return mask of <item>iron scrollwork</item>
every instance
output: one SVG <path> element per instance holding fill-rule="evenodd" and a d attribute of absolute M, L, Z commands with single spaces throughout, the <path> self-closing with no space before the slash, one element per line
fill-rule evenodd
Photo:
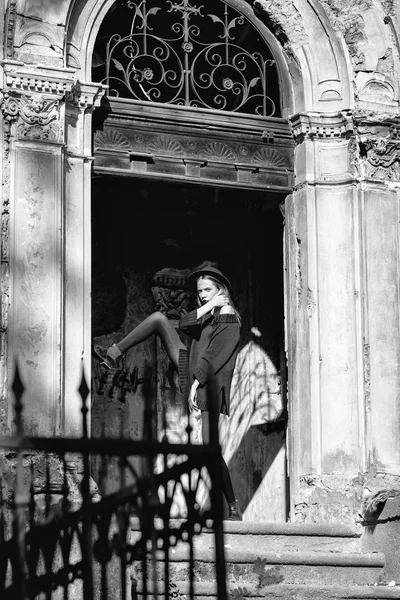
<path fill-rule="evenodd" d="M 109 95 L 133 98 L 139 100 L 218 110 L 256 114 L 262 116 L 279 116 L 279 94 L 275 62 L 265 41 L 247 18 L 223 1 L 205 0 L 200 3 L 195 0 L 183 0 L 179 2 L 159 0 L 131 1 L 118 10 L 126 12 L 116 20 L 106 18 L 100 31 L 95 47 L 94 78 L 101 77 L 101 82 L 109 86 Z M 118 26 L 118 33 L 111 29 Z"/>

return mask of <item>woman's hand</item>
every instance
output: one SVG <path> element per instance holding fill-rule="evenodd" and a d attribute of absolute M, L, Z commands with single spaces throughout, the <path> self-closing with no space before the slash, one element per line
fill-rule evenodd
<path fill-rule="evenodd" d="M 209 312 L 213 311 L 214 308 L 229 305 L 229 300 L 227 296 L 223 294 L 223 293 L 220 289 L 215 296 L 205 304 L 201 306 L 197 309 L 197 319 L 199 319 L 203 316 Z"/>
<path fill-rule="evenodd" d="M 229 300 L 227 296 L 223 294 L 223 293 L 220 289 L 217 294 L 212 298 L 211 303 L 213 303 L 214 307 L 221 307 L 229 304 Z"/>
<path fill-rule="evenodd" d="M 191 411 L 195 410 L 199 410 L 196 402 L 197 390 L 199 386 L 199 381 L 195 379 L 191 387 L 189 394 L 188 402 L 189 408 Z"/>

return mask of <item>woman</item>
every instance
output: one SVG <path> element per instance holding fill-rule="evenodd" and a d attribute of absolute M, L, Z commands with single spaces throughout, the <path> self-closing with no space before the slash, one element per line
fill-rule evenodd
<path fill-rule="evenodd" d="M 102 360 L 102 364 L 109 368 L 115 367 L 125 351 L 155 334 L 160 337 L 171 361 L 178 371 L 181 390 L 187 395 L 190 410 L 200 409 L 202 418 L 202 434 L 204 443 L 209 442 L 210 416 L 218 420 L 220 412 L 229 416 L 230 389 L 240 337 L 240 317 L 230 298 L 230 282 L 216 267 L 209 263 L 204 263 L 191 272 L 188 279 L 197 283 L 197 300 L 198 308 L 185 315 L 180 321 L 179 328 L 192 339 L 189 353 L 171 322 L 162 313 L 156 312 L 148 317 L 134 329 L 122 340 L 107 349 L 95 344 L 94 351 Z M 241 520 L 232 486 L 229 469 L 222 458 L 222 488 L 228 504 L 228 520 Z M 214 378 L 213 385 L 217 405 L 209 412 L 208 399 L 208 385 L 210 376 Z"/>

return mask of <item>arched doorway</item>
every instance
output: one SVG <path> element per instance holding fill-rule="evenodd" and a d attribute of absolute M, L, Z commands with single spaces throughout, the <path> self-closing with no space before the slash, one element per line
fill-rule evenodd
<path fill-rule="evenodd" d="M 367 420 L 370 398 L 376 415 L 381 415 L 381 379 L 386 381 L 386 364 L 372 361 L 381 345 L 369 341 L 368 318 L 373 325 L 374 340 L 381 340 L 380 321 L 374 318 L 374 310 L 391 333 L 397 330 L 386 314 L 396 314 L 384 308 L 390 296 L 369 304 L 357 281 L 364 282 L 365 235 L 358 223 L 368 216 L 374 237 L 375 212 L 383 192 L 392 200 L 397 191 L 385 182 L 397 177 L 395 154 L 396 129 L 387 117 L 387 110 L 397 111 L 397 95 L 386 78 L 385 61 L 379 61 L 381 47 L 371 42 L 377 38 L 392 49 L 391 16 L 383 22 L 376 6 L 368 9 L 368 32 L 358 44 L 369 43 L 370 59 L 359 69 L 357 46 L 337 32 L 337 19 L 324 3 L 309 0 L 287 3 L 283 12 L 279 3 L 261 2 L 248 3 L 236 0 L 228 5 L 240 7 L 264 35 L 277 62 L 282 95 L 282 116 L 290 119 L 295 144 L 295 183 L 292 197 L 286 200 L 286 322 L 289 371 L 291 520 L 323 517 L 319 494 L 333 499 L 336 515 L 343 515 L 342 489 L 353 490 L 353 473 L 364 473 L 370 462 L 372 439 L 376 447 L 383 444 L 379 418 Z M 30 386 L 46 382 L 46 392 L 52 399 L 58 393 L 58 402 L 51 402 L 51 428 L 75 436 L 80 424 L 80 403 L 76 391 L 83 364 L 89 366 L 91 339 L 90 297 L 91 281 L 91 215 L 92 121 L 93 107 L 103 92 L 102 86 L 92 82 L 92 57 L 98 31 L 115 0 L 70 0 L 61 4 L 29 1 L 8 7 L 7 54 L 10 60 L 4 60 L 5 90 L 22 98 L 3 98 L 2 109 L 7 121 L 6 144 L 16 139 L 14 164 L 9 162 L 13 178 L 4 178 L 5 197 L 10 197 L 10 207 L 22 206 L 15 200 L 24 192 L 18 187 L 25 179 L 15 174 L 18 164 L 35 153 L 49 161 L 48 171 L 51 175 L 44 190 L 52 208 L 56 197 L 65 210 L 60 228 L 55 221 L 50 228 L 55 241 L 65 250 L 54 259 L 49 246 L 49 257 L 62 275 L 62 311 L 57 310 L 58 279 L 53 277 L 45 347 L 59 362 L 49 370 L 48 360 L 28 366 Z M 18 294 L 10 303 L 8 332 L 8 353 L 25 351 L 25 341 L 18 338 L 14 322 L 22 323 Z M 372 98 L 383 108 L 380 131 L 371 132 L 364 118 Z M 220 129 L 211 129 L 204 120 L 200 109 L 172 107 L 170 111 L 197 114 L 199 127 L 218 136 L 230 118 L 220 119 Z M 14 266 L 22 261 L 9 265 L 13 284 L 28 282 L 34 267 L 29 261 L 20 273 Z M 180 166 L 184 177 L 204 175 L 204 168 L 182 155 Z M 228 169 L 223 160 L 215 164 L 214 173 L 230 173 L 246 185 L 247 169 Z M 154 152 L 138 156 L 133 148 L 132 168 L 146 170 L 154 158 Z M 383 462 L 392 470 L 391 448 L 397 457 L 396 436 L 392 431 Z M 25 110 L 32 103 L 48 124 L 39 132 L 36 122 Z M 391 413 L 397 378 L 393 374 L 385 405 Z M 39 226 L 34 231 L 35 243 L 48 242 L 49 237 Z M 41 403 L 32 406 L 32 423 L 40 423 Z M 23 213 L 13 213 L 14 224 L 27 223 Z M 371 214 L 363 213 L 364 197 L 371 198 Z M 378 263 L 368 281 L 384 275 Z M 396 245 L 386 233 L 382 237 L 394 253 Z M 380 146 L 380 136 L 387 137 L 386 154 Z M 35 30 L 25 36 L 26 18 Z M 378 72 L 371 76 L 369 64 L 377 64 Z M 359 173 L 374 177 L 366 185 Z M 36 136 L 49 142 L 47 146 L 35 142 Z M 168 155 L 157 163 L 166 168 Z M 241 124 L 248 118 L 243 115 L 236 116 Z M 354 294 L 347 284 L 355 280 Z M 370 390 L 369 371 L 375 382 Z M 40 325 L 42 315 L 34 313 Z M 266 22 L 275 36 L 262 25 Z M 146 113 L 153 106 L 146 102 Z"/>
<path fill-rule="evenodd" d="M 198 3 L 186 1 L 167 10 L 156 2 L 114 4 L 104 18 L 93 51 L 93 79 L 109 86 L 107 95 L 93 116 L 94 158 L 92 195 L 93 297 L 93 335 L 106 345 L 120 339 L 155 307 L 151 291 L 164 269 L 183 274 L 206 258 L 218 262 L 232 280 L 235 297 L 243 317 L 242 342 L 233 395 L 236 403 L 229 425 L 221 425 L 222 440 L 245 516 L 248 520 L 287 520 L 285 384 L 281 391 L 280 378 L 286 379 L 284 338 L 283 229 L 282 206 L 293 185 L 293 144 L 289 124 L 281 115 L 285 112 L 280 89 L 280 73 L 267 41 L 271 34 L 260 25 L 256 29 L 254 16 L 246 4 L 229 2 Z M 119 434 L 123 422 L 126 435 L 136 437 L 142 435 L 143 407 L 140 384 L 146 361 L 155 362 L 154 352 L 161 353 L 151 342 L 127 355 L 128 384 L 122 392 L 111 378 L 106 379 L 94 362 L 93 430 Z M 180 409 L 171 401 L 167 407 L 174 415 L 173 435 L 179 435 Z M 168 384 L 159 375 L 159 397 L 163 404 Z M 158 357 L 159 371 L 164 366 Z"/>

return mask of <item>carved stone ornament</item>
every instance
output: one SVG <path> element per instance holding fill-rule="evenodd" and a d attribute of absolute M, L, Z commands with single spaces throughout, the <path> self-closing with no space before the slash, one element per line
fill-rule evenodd
<path fill-rule="evenodd" d="M 221 142 L 212 142 L 207 145 L 204 154 L 207 158 L 218 161 L 226 161 L 235 160 L 236 156 L 229 145 Z"/>
<path fill-rule="evenodd" d="M 187 289 L 187 279 L 189 271 L 170 268 L 165 268 L 155 273 L 153 279 L 152 292 L 155 304 L 155 310 L 164 314 L 170 319 L 180 319 L 183 315 L 187 313 L 188 309 L 190 295 Z"/>
<path fill-rule="evenodd" d="M 350 139 L 348 147 L 348 169 L 350 174 L 354 177 L 358 177 L 361 175 L 360 170 L 360 148 L 357 140 L 355 136 Z"/>
<path fill-rule="evenodd" d="M 168 155 L 174 156 L 183 154 L 183 149 L 182 145 L 179 141 L 172 138 L 169 136 L 163 135 L 159 136 L 151 141 L 148 147 L 148 151 L 155 154 Z"/>
<path fill-rule="evenodd" d="M 20 108 L 20 98 L 8 93 L 2 94 L 0 92 L 0 108 L 3 116 L 4 124 L 4 150 L 6 157 L 10 149 L 9 148 L 11 129 L 12 125 L 16 122 L 19 116 Z"/>
<path fill-rule="evenodd" d="M 396 123 L 388 124 L 373 124 L 369 125 L 365 124 L 360 126 L 359 130 L 361 145 L 364 150 L 364 159 L 362 160 L 363 174 L 367 178 L 397 182 L 400 181 L 400 124 Z"/>
<path fill-rule="evenodd" d="M 92 108 L 100 105 L 101 99 L 108 88 L 104 84 L 81 82 L 76 80 L 69 91 L 66 92 L 65 97 L 65 101 L 69 104 L 83 109 Z"/>
<path fill-rule="evenodd" d="M 20 98 L 8 93 L 6 93 L 1 96 L 1 100 L 0 104 L 2 113 L 5 120 L 7 122 L 10 124 L 15 121 L 18 117 L 20 108 Z"/>
<path fill-rule="evenodd" d="M 7 148 L 12 125 L 16 122 L 16 135 L 20 138 L 40 139 L 44 140 L 61 141 L 62 132 L 59 120 L 59 100 L 49 99 L 39 95 L 30 96 L 7 93 L 3 97 L 1 103 L 1 110 L 6 124 L 5 131 Z"/>
<path fill-rule="evenodd" d="M 94 148 L 103 148 L 110 149 L 122 152 L 129 152 L 131 149 L 131 145 L 128 139 L 124 135 L 117 131 L 110 129 L 106 129 L 103 131 L 96 131 L 94 138 Z"/>
<path fill-rule="evenodd" d="M 13 55 L 13 49 L 15 30 L 15 26 L 17 10 L 17 0 L 9 0 L 6 12 L 5 21 L 6 48 L 6 56 L 11 58 Z"/>
<path fill-rule="evenodd" d="M 252 157 L 252 162 L 259 166 L 261 166 L 278 169 L 286 169 L 287 165 L 285 160 L 281 153 L 274 149 L 270 148 L 260 148 Z"/>
<path fill-rule="evenodd" d="M 27 137 L 31 139 L 38 139 L 56 141 L 61 141 L 62 131 L 59 121 L 59 100 L 49 99 L 39 95 L 31 96 L 22 95 L 20 101 L 20 121 L 17 125 L 17 137 Z"/>

